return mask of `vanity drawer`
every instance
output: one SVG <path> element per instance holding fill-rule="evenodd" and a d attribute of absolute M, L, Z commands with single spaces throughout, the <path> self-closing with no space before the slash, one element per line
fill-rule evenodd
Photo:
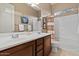
<path fill-rule="evenodd" d="M 42 50 L 38 52 L 37 55 L 38 56 L 43 56 L 43 50 Z"/>
<path fill-rule="evenodd" d="M 37 47 L 36 52 L 41 51 L 39 50 L 43 50 L 43 44 L 42 44 L 38 46 Z"/>
<path fill-rule="evenodd" d="M 37 46 L 41 44 L 43 44 L 43 38 L 41 38 L 37 40 Z"/>

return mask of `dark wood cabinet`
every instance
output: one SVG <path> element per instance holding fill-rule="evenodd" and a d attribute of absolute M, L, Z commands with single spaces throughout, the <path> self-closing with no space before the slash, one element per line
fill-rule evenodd
<path fill-rule="evenodd" d="M 33 45 L 26 47 L 18 51 L 13 54 L 10 55 L 14 56 L 34 56 L 34 51 L 33 47 L 34 49 Z"/>
<path fill-rule="evenodd" d="M 43 50 L 40 50 L 37 54 L 37 56 L 43 56 Z"/>
<path fill-rule="evenodd" d="M 35 53 L 35 41 L 30 41 L 32 42 L 28 42 L 14 47 L 1 51 L 0 50 L 0 55 L 3 56 L 31 56 L 35 55 L 34 51 Z"/>
<path fill-rule="evenodd" d="M 43 56 L 43 47 L 44 49 L 43 44 L 43 38 L 39 38 L 41 39 L 36 40 L 36 45 L 35 43 L 36 48 L 35 55 L 38 56 Z"/>
<path fill-rule="evenodd" d="M 35 55 L 34 51 L 35 53 L 35 42 L 34 41 L 30 42 L 29 42 L 25 44 L 24 45 L 26 46 L 21 49 L 17 49 L 19 50 L 17 51 L 13 54 L 11 55 L 14 56 L 34 56 Z"/>
<path fill-rule="evenodd" d="M 0 51 L 0 56 L 38 56 L 49 55 L 49 54 L 51 50 L 51 35 L 37 39 L 36 40 L 25 43 L 18 45 L 14 47 L 9 48 L 2 51 Z"/>
<path fill-rule="evenodd" d="M 49 54 L 51 51 L 51 36 L 50 35 L 45 37 L 44 38 L 44 54 L 45 56 L 49 55 Z"/>

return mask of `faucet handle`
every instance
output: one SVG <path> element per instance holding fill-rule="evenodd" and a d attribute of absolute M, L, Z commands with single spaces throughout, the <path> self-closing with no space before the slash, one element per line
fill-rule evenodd
<path fill-rule="evenodd" d="M 18 38 L 19 34 L 12 34 L 12 38 Z"/>

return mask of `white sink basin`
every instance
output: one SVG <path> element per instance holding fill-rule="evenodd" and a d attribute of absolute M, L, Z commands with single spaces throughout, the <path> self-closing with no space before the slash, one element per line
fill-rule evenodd
<path fill-rule="evenodd" d="M 26 38 L 30 35 L 19 35 L 18 38 Z"/>
<path fill-rule="evenodd" d="M 7 42 L 11 40 L 11 39 L 10 35 L 9 37 L 6 37 L 0 38 L 0 44 L 3 43 Z"/>

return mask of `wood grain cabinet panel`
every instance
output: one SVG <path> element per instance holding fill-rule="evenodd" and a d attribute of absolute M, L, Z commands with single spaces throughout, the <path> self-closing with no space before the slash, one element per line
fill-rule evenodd
<path fill-rule="evenodd" d="M 50 35 L 45 37 L 44 38 L 44 54 L 45 56 L 49 55 L 49 54 L 51 51 L 51 36 Z"/>
<path fill-rule="evenodd" d="M 35 55 L 38 56 L 43 56 L 43 38 L 38 39 L 36 41 L 36 45 L 35 43 L 36 48 Z"/>
<path fill-rule="evenodd" d="M 34 56 L 35 55 L 34 52 L 34 46 L 32 45 L 27 47 L 20 49 L 22 50 L 17 51 L 13 54 L 11 55 L 14 56 Z"/>
<path fill-rule="evenodd" d="M 42 50 L 38 52 L 37 55 L 38 56 L 43 56 L 43 50 Z"/>
<path fill-rule="evenodd" d="M 43 44 L 42 44 L 38 46 L 37 47 L 36 51 L 44 50 L 43 49 Z"/>
<path fill-rule="evenodd" d="M 43 44 L 43 38 L 39 38 L 41 39 L 35 40 L 37 41 L 36 44 L 37 45 Z"/>
<path fill-rule="evenodd" d="M 32 42 L 25 43 L 11 48 L 1 51 L 0 52 L 0 56 L 15 56 L 13 55 L 18 56 L 22 56 L 20 55 L 24 56 L 22 55 L 27 56 L 29 55 L 30 56 L 35 55 L 34 51 L 35 53 L 35 41 L 30 41 Z"/>

